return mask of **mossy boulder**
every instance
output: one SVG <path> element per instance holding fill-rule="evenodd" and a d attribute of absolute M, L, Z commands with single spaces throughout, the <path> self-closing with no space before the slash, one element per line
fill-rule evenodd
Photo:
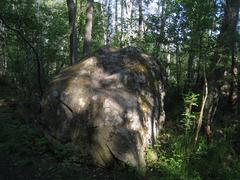
<path fill-rule="evenodd" d="M 148 146 L 153 144 L 163 125 L 165 118 L 165 113 L 163 107 L 164 92 L 162 76 L 158 65 L 155 60 L 149 56 L 140 53 L 137 49 L 130 47 L 122 49 L 115 49 L 106 47 L 97 51 L 91 56 L 84 58 L 81 62 L 66 69 L 58 75 L 51 81 L 50 86 L 43 99 L 41 104 L 42 108 L 42 115 L 40 121 L 46 135 L 51 141 L 56 141 L 62 143 L 71 143 L 78 147 L 82 146 L 86 147 L 87 151 L 92 158 L 95 164 L 105 166 L 110 165 L 113 161 L 118 160 L 139 167 L 145 166 L 145 151 Z"/>

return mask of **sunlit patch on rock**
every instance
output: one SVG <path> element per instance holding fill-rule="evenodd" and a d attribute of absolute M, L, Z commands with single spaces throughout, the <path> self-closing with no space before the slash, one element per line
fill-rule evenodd
<path fill-rule="evenodd" d="M 42 114 L 40 122 L 47 137 L 52 141 L 57 141 L 61 143 L 71 143 L 77 146 L 85 145 L 88 150 L 88 154 L 92 157 L 94 164 L 105 166 L 109 165 L 116 159 L 125 163 L 129 163 L 134 166 L 141 167 L 145 166 L 145 161 L 144 157 L 146 148 L 154 143 L 159 131 L 162 127 L 165 117 L 163 106 L 164 93 L 163 80 L 159 67 L 155 60 L 149 56 L 140 53 L 137 49 L 131 47 L 122 49 L 103 48 L 97 51 L 90 57 L 84 59 L 79 63 L 67 68 L 53 79 L 46 93 L 42 102 Z"/>

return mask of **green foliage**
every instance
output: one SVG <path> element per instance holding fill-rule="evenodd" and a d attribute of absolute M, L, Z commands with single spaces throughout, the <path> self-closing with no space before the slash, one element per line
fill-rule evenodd
<path fill-rule="evenodd" d="M 194 124 L 197 116 L 193 108 L 198 106 L 198 100 L 199 94 L 189 93 L 185 96 L 184 101 L 185 111 L 184 111 L 182 120 L 180 121 L 182 125 L 183 129 L 183 133 L 175 137 L 172 141 L 168 142 L 171 145 L 165 149 L 161 144 L 160 140 L 157 144 L 157 149 L 159 157 L 155 164 L 153 162 L 153 166 L 161 171 L 163 171 L 167 178 L 172 179 L 178 178 L 181 179 L 199 179 L 199 177 L 195 171 L 191 172 L 189 171 L 190 163 L 190 159 L 193 154 L 194 156 L 193 141 Z M 160 139 L 161 140 L 161 136 Z"/>
<path fill-rule="evenodd" d="M 149 149 L 147 152 L 146 159 L 149 169 L 156 177 L 160 177 L 164 179 L 183 179 L 181 180 L 190 179 L 226 179 L 233 180 L 238 179 L 239 175 L 239 162 L 240 154 L 238 150 L 240 141 L 238 140 L 239 134 L 240 120 L 232 120 L 227 117 L 224 124 L 219 124 L 214 131 L 212 139 L 213 139 L 212 143 L 208 146 L 204 135 L 200 133 L 198 144 L 194 147 L 194 138 L 195 124 L 198 114 L 196 113 L 199 102 L 199 95 L 194 93 L 189 93 L 184 96 L 184 105 L 185 109 L 179 124 L 177 132 L 174 128 L 176 125 L 169 126 L 165 129 L 165 133 L 159 137 L 154 149 Z M 153 159 L 152 157 L 155 151 L 157 152 L 157 158 Z"/>
<path fill-rule="evenodd" d="M 62 64 L 66 64 L 67 56 L 66 51 L 68 47 L 65 37 L 68 31 L 67 12 L 66 6 L 64 4 L 56 3 L 51 3 L 48 1 L 17 1 L 11 1 L 5 0 L 1 1 L 0 8 L 1 16 L 11 28 L 15 29 L 17 31 L 13 31 L 7 28 L 3 28 L 2 35 L 3 40 L 1 43 L 1 51 L 3 51 L 5 55 L 5 61 L 7 62 L 6 69 L 6 77 L 19 87 L 23 92 L 31 95 L 32 93 L 37 91 L 38 87 L 37 76 L 37 59 L 31 48 L 22 39 L 19 34 L 20 34 L 31 44 L 38 54 L 41 62 L 42 74 L 41 78 L 44 86 L 49 78 L 62 68 Z"/>
<path fill-rule="evenodd" d="M 189 136 L 190 134 L 188 133 L 192 132 L 194 127 L 193 126 L 195 122 L 197 117 L 197 113 L 195 113 L 193 108 L 196 107 L 198 107 L 198 100 L 199 94 L 191 93 L 187 93 L 189 94 L 185 95 L 184 100 L 185 112 L 183 114 L 183 119 L 181 121 L 183 124 L 186 135 Z"/>
<path fill-rule="evenodd" d="M 158 155 L 158 159 L 155 161 L 148 161 L 148 167 L 150 171 L 156 174 L 161 174 L 159 176 L 164 179 L 183 179 L 181 180 L 190 179 L 220 179 L 237 180 L 239 176 L 239 160 L 240 156 L 232 149 L 232 145 L 229 141 L 229 139 L 219 139 L 215 141 L 209 146 L 207 145 L 203 136 L 200 137 L 199 142 L 195 150 L 191 149 L 193 151 L 189 154 L 186 154 L 185 147 L 185 139 L 184 135 L 175 132 L 166 145 L 159 142 L 157 149 Z"/>

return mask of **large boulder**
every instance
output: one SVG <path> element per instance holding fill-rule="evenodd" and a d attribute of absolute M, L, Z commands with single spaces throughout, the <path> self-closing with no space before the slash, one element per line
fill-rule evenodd
<path fill-rule="evenodd" d="M 95 164 L 105 166 L 109 165 L 116 159 L 134 166 L 141 167 L 145 165 L 144 157 L 146 148 L 150 145 L 154 144 L 156 137 L 161 129 L 165 118 L 165 113 L 163 107 L 164 92 L 161 72 L 158 65 L 154 59 L 149 56 L 140 53 L 137 49 L 130 47 L 122 49 L 114 49 L 105 47 L 97 51 L 91 56 L 84 59 L 79 63 L 68 68 L 55 77 L 50 84 L 42 102 L 42 114 L 40 123 L 44 129 L 45 133 L 50 140 L 62 143 L 71 143 L 77 146 L 84 145 Z"/>

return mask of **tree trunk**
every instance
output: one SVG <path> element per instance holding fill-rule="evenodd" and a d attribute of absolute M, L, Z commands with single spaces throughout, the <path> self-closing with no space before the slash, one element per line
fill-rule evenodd
<path fill-rule="evenodd" d="M 221 67 L 218 65 L 220 65 L 227 62 L 223 62 L 228 60 L 228 58 L 227 58 L 231 53 L 232 44 L 235 44 L 235 40 L 234 37 L 235 37 L 238 18 L 239 9 L 240 1 L 238 0 L 226 0 L 225 6 L 224 9 L 224 13 L 221 30 L 218 38 L 215 52 L 213 57 L 211 66 L 213 70 L 212 71 L 208 79 L 209 79 L 209 88 L 210 90 L 206 105 L 205 114 L 204 112 L 204 117 L 207 123 L 207 126 L 210 127 L 210 125 L 214 117 L 215 113 L 216 112 L 219 99 L 221 83 L 221 80 L 223 80 L 225 70 Z M 234 63 L 235 61 L 235 57 L 233 61 Z"/>
<path fill-rule="evenodd" d="M 0 72 L 0 74 L 4 76 L 6 74 L 7 70 L 7 59 L 5 51 L 5 41 L 2 41 L 3 43 L 1 47 L 2 52 L 0 56 L 1 56 L 3 61 L 2 62 Z"/>
<path fill-rule="evenodd" d="M 238 88 L 238 82 L 237 78 L 238 74 L 238 64 L 237 60 L 238 58 L 237 54 L 238 50 L 237 42 L 236 41 L 233 45 L 232 49 L 232 53 L 231 58 L 232 58 L 231 73 L 232 76 L 230 84 L 231 84 L 229 96 L 229 102 L 232 112 L 237 112 L 238 108 L 239 91 Z"/>
<path fill-rule="evenodd" d="M 163 34 L 165 34 L 164 30 L 166 21 L 166 11 L 165 13 L 166 9 L 166 0 L 164 0 L 162 1 L 162 5 L 161 10 L 162 8 L 161 13 L 161 20 L 160 33 L 162 37 L 166 36 Z"/>
<path fill-rule="evenodd" d="M 230 22 L 232 25 L 230 28 L 231 41 L 229 44 L 231 47 L 231 57 L 232 61 L 231 70 L 231 76 L 232 76 L 230 84 L 229 101 L 232 112 L 237 112 L 238 106 L 237 108 L 238 104 L 239 95 L 238 86 L 239 86 L 237 78 L 238 76 L 238 54 L 237 31 L 237 25 L 239 18 L 239 12 L 240 4 L 239 0 L 234 3 L 235 2 L 231 2 L 233 3 L 229 14 Z"/>
<path fill-rule="evenodd" d="M 134 33 L 133 30 L 133 4 L 134 0 L 130 0 L 129 4 L 128 5 L 126 11 L 127 9 L 127 14 L 130 13 L 130 17 L 127 29 L 128 31 L 128 46 L 132 46 L 133 34 Z"/>
<path fill-rule="evenodd" d="M 180 94 L 180 87 L 181 73 L 181 64 L 179 54 L 179 46 L 180 45 L 176 44 L 176 53 L 175 51 L 176 55 L 176 72 L 177 70 L 176 74 L 177 86 L 177 93 Z"/>
<path fill-rule="evenodd" d="M 78 47 L 77 38 L 76 19 L 76 3 L 74 3 L 74 0 L 67 0 L 68 12 L 69 19 L 70 33 L 70 63 L 71 65 L 76 63 L 77 61 L 77 45 Z"/>
<path fill-rule="evenodd" d="M 80 39 L 84 39 L 84 27 L 85 19 L 83 18 L 84 16 L 85 11 L 84 13 L 83 10 L 83 2 L 84 1 L 80 0 L 79 5 L 79 9 L 78 7 L 79 11 L 78 15 L 79 19 L 78 24 L 77 30 L 78 28 L 78 36 L 79 34 L 78 38 Z M 84 45 L 84 42 L 80 42 L 83 43 Z M 82 52 L 81 52 L 82 54 L 84 53 Z M 81 50 L 83 50 L 82 48 Z"/>
<path fill-rule="evenodd" d="M 111 41 L 112 37 L 112 0 L 108 0 L 108 1 L 107 5 L 108 3 L 107 13 L 108 17 L 107 22 L 107 32 L 106 45 L 109 45 Z"/>
<path fill-rule="evenodd" d="M 124 23 L 124 18 L 123 20 L 124 16 L 123 18 L 124 14 L 124 0 L 121 0 L 121 42 L 120 46 L 123 47 L 123 37 Z"/>
<path fill-rule="evenodd" d="M 223 21 L 222 19 L 222 24 L 219 36 L 217 42 L 217 44 L 215 52 L 212 63 L 213 70 L 216 65 L 220 65 L 224 59 L 225 60 L 226 60 L 226 56 L 231 54 L 232 44 L 234 44 L 235 40 L 235 36 L 237 32 L 236 30 L 237 26 L 239 10 L 240 2 L 239 0 L 226 0 L 225 3 Z"/>
<path fill-rule="evenodd" d="M 167 47 L 169 53 L 167 53 L 167 57 L 166 58 L 167 62 L 166 67 L 166 82 L 168 85 L 168 83 L 171 78 L 171 70 L 170 66 L 171 62 L 171 57 L 170 48 L 168 45 L 168 49 Z"/>
<path fill-rule="evenodd" d="M 118 0 L 115 0 L 115 33 L 119 32 L 118 31 Z"/>
<path fill-rule="evenodd" d="M 206 67 L 206 63 L 205 61 L 201 61 L 203 60 L 202 45 L 202 34 L 200 34 L 199 37 L 199 51 L 197 65 L 197 72 L 196 72 L 197 74 L 195 82 L 197 84 L 199 83 L 201 78 L 203 75 L 201 72 L 202 72 L 202 69 L 205 73 L 205 69 L 203 68 L 201 68 L 201 66 L 202 62 L 204 65 L 204 67 Z"/>
<path fill-rule="evenodd" d="M 194 50 L 190 49 L 188 54 L 189 54 L 188 60 L 188 64 L 187 79 L 187 87 L 191 87 L 191 85 L 193 82 L 193 70 L 194 56 L 193 51 Z"/>
<path fill-rule="evenodd" d="M 139 2 L 138 6 L 139 4 L 139 36 L 141 40 L 143 37 L 143 31 L 144 33 L 143 24 L 143 4 L 142 0 L 139 0 L 138 4 Z"/>
<path fill-rule="evenodd" d="M 92 37 L 92 33 L 93 17 L 93 0 L 88 0 L 87 4 L 86 17 L 87 15 L 85 29 L 84 41 L 83 52 L 84 56 L 89 54 L 91 50 Z"/>

